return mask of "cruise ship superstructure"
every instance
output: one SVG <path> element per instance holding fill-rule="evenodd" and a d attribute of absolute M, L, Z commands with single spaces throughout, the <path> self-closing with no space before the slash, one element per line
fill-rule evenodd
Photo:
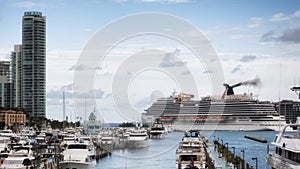
<path fill-rule="evenodd" d="M 177 95 L 174 94 L 166 98 L 160 98 L 149 107 L 144 115 L 144 120 L 151 123 L 151 120 L 159 118 L 162 122 L 173 125 L 175 129 L 180 130 L 192 129 L 209 130 L 241 130 L 245 131 L 252 130 L 278 130 L 286 124 L 284 116 L 280 116 L 278 112 L 276 111 L 273 103 L 265 101 L 260 101 L 254 98 L 252 94 L 234 95 L 228 95 L 224 97 L 205 97 L 199 100 L 193 100 L 194 95 L 181 93 Z"/>

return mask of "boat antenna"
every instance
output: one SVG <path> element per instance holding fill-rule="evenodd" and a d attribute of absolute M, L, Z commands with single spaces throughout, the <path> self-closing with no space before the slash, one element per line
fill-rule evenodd
<path fill-rule="evenodd" d="M 172 94 L 173 98 L 176 94 L 176 90 L 175 88 Z"/>
<path fill-rule="evenodd" d="M 278 107 L 279 119 L 278 117 L 279 121 L 281 120 L 280 116 L 281 118 L 281 64 L 280 62 L 279 73 L 279 89 L 278 93 L 279 91 L 278 96 L 279 96 Z M 279 132 L 281 128 L 280 122 L 279 124 Z"/>
<path fill-rule="evenodd" d="M 63 91 L 63 129 L 64 131 L 64 127 L 65 115 L 65 91 Z"/>
<path fill-rule="evenodd" d="M 85 97 L 85 110 L 84 121 L 87 121 L 86 114 L 86 95 Z"/>

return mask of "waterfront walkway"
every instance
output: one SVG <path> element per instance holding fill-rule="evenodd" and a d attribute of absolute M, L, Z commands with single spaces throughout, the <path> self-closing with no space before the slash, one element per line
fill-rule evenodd
<path fill-rule="evenodd" d="M 226 160 L 224 158 L 220 157 L 219 156 L 218 152 L 214 150 L 214 146 L 209 146 L 207 149 L 207 150 L 209 154 L 212 159 L 213 161 L 214 159 L 215 168 L 218 169 L 231 169 L 233 168 L 232 164 L 228 163 L 226 163 Z"/>

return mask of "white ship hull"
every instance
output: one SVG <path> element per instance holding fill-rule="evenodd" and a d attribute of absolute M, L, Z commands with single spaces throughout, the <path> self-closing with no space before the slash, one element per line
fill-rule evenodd
<path fill-rule="evenodd" d="M 96 165 L 95 154 L 94 150 L 92 149 L 95 148 L 91 146 L 90 143 L 84 143 L 83 144 L 82 139 L 80 143 L 72 143 L 68 145 L 66 150 L 62 152 L 62 156 L 63 158 L 59 163 L 59 168 L 62 169 L 94 169 Z"/>
<path fill-rule="evenodd" d="M 265 125 L 267 124 L 259 123 L 229 123 L 223 124 L 225 123 L 214 124 L 210 123 L 200 124 L 189 124 L 185 123 L 187 124 L 175 124 L 173 125 L 175 130 L 185 131 L 187 129 L 204 130 L 208 130 L 227 131 L 268 131 L 266 130 L 280 131 L 280 129 L 285 125 L 282 123 L 276 123 Z"/>
<path fill-rule="evenodd" d="M 128 147 L 131 148 L 143 148 L 148 147 L 148 136 L 146 132 L 146 130 L 136 130 L 131 133 L 130 133 L 127 142 L 128 140 Z"/>
<path fill-rule="evenodd" d="M 148 141 L 149 140 L 130 140 L 132 141 L 128 141 L 128 147 L 131 148 L 135 149 L 136 148 L 145 148 L 149 146 Z"/>
<path fill-rule="evenodd" d="M 190 131 L 188 132 L 186 131 L 184 136 L 180 142 L 179 143 L 179 147 L 176 151 L 176 169 L 191 168 L 195 168 L 199 169 L 206 168 L 206 152 L 203 146 L 203 142 L 204 141 L 200 140 L 199 133 L 196 131 Z"/>
<path fill-rule="evenodd" d="M 60 169 L 95 169 L 96 165 L 96 161 L 95 161 L 88 163 L 83 162 L 69 161 L 62 161 L 64 162 L 60 162 L 59 165 Z"/>
<path fill-rule="evenodd" d="M 181 93 L 177 96 L 175 95 L 165 98 L 160 98 L 149 107 L 146 111 L 146 114 L 142 117 L 146 123 L 151 123 L 151 120 L 158 119 L 165 124 L 172 124 L 175 130 L 198 129 L 203 130 L 220 130 L 243 131 L 272 130 L 279 131 L 286 123 L 285 117 L 281 115 L 277 112 L 273 103 L 266 101 L 260 101 L 252 97 L 252 95 L 232 95 L 228 96 L 224 99 L 221 99 L 213 97 L 205 97 L 200 100 L 191 100 L 188 94 Z"/>
<path fill-rule="evenodd" d="M 176 169 L 180 169 L 189 168 L 191 167 L 191 162 L 189 161 L 183 161 L 179 162 L 176 162 Z M 204 167 L 201 161 L 193 161 L 193 166 L 199 168 L 199 169 L 201 168 L 205 168 L 205 165 Z"/>
<path fill-rule="evenodd" d="M 10 166 L 12 167 L 9 166 L 7 167 L 0 167 L 0 169 L 27 169 L 31 167 L 26 166 L 28 167 L 24 166 Z"/>
<path fill-rule="evenodd" d="M 271 144 L 275 147 L 275 151 L 271 152 L 268 152 L 267 157 L 267 161 L 273 169 L 300 169 L 300 162 L 299 158 L 300 146 L 300 117 L 297 117 L 297 121 L 296 124 L 291 124 L 284 126 L 280 132 L 275 137 L 272 143 Z M 296 133 L 292 132 L 287 132 L 288 127 L 289 128 L 292 127 L 297 128 L 297 132 Z"/>
<path fill-rule="evenodd" d="M 273 168 L 280 169 L 298 169 L 300 168 L 300 164 L 287 159 L 283 158 L 280 156 L 274 153 L 271 153 L 267 155 L 267 161 Z M 290 162 L 283 162 L 285 161 L 289 160 L 288 161 Z"/>
<path fill-rule="evenodd" d="M 165 135 L 165 131 L 159 130 L 151 130 L 150 133 L 150 138 L 163 138 Z"/>

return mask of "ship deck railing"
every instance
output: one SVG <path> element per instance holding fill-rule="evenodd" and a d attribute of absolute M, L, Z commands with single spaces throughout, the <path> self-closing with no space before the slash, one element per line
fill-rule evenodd
<path fill-rule="evenodd" d="M 176 151 L 176 153 L 200 153 L 198 152 L 205 154 L 205 153 L 204 149 L 196 148 L 187 148 L 189 149 L 183 148 L 178 148 Z"/>

